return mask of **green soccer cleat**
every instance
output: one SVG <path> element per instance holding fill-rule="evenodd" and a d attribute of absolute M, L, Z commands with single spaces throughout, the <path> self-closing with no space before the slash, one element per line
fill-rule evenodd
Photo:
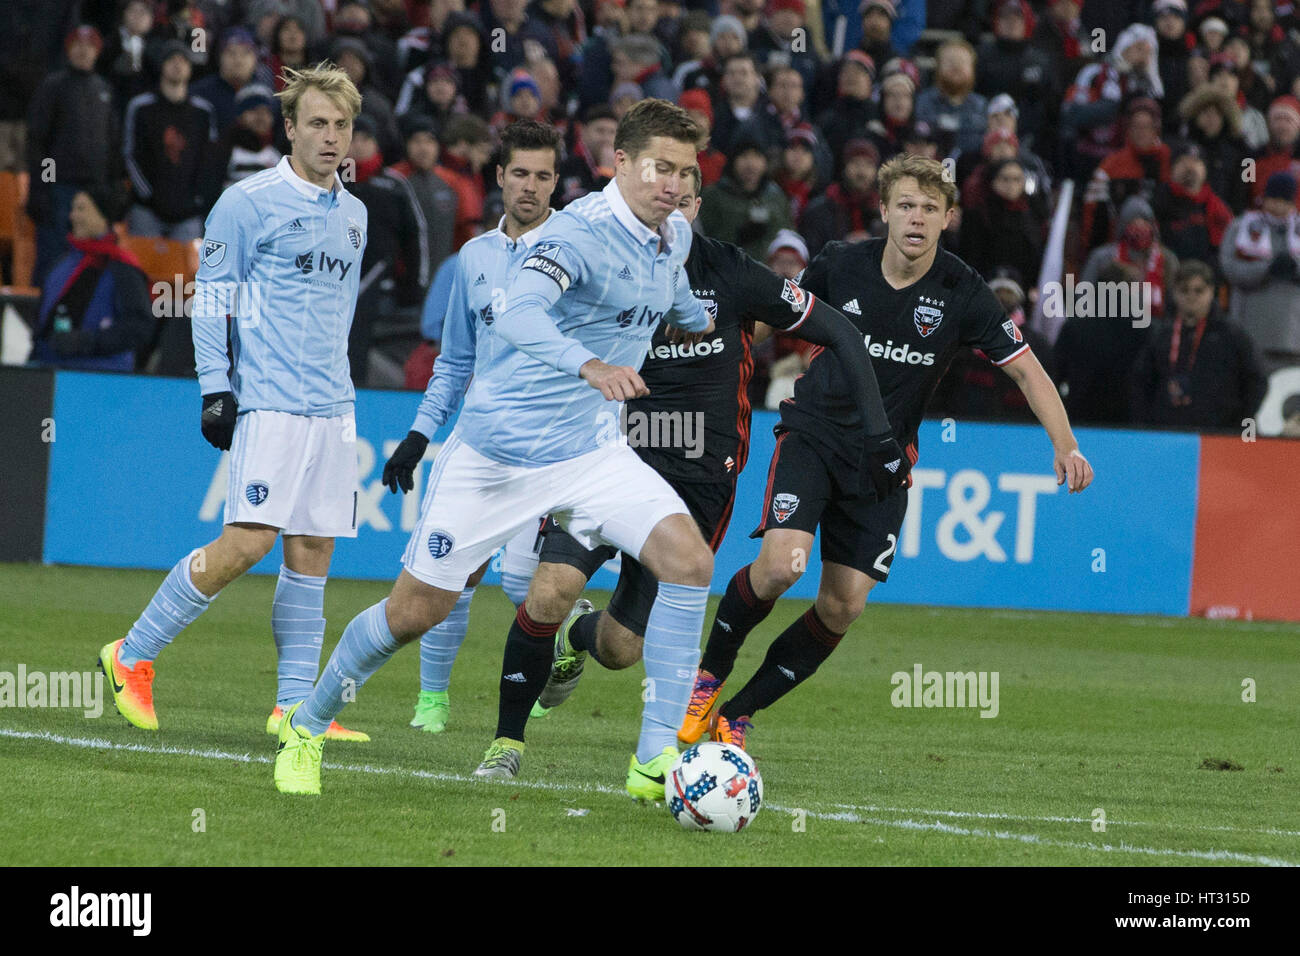
<path fill-rule="evenodd" d="M 486 752 L 483 760 L 474 773 L 475 777 L 502 779 L 509 779 L 517 776 L 521 765 L 523 751 L 525 746 L 524 742 L 502 737 L 494 740 Z"/>
<path fill-rule="evenodd" d="M 293 727 L 291 721 L 302 702 L 298 702 L 288 710 L 280 724 L 274 771 L 275 786 L 281 793 L 300 795 L 320 795 L 322 755 L 325 734 L 313 737 L 301 729 Z"/>
<path fill-rule="evenodd" d="M 431 733 L 440 733 L 446 728 L 449 717 L 449 693 L 445 691 L 420 691 L 418 697 L 414 715 L 409 726 Z"/>
<path fill-rule="evenodd" d="M 626 790 L 629 795 L 638 800 L 655 802 L 664 800 L 666 775 L 669 769 L 681 753 L 676 748 L 670 745 L 665 747 L 661 753 L 644 764 L 638 762 L 635 753 L 631 756 L 626 781 Z"/>
<path fill-rule="evenodd" d="M 581 599 L 576 602 L 561 628 L 557 632 L 551 670 L 547 682 L 529 716 L 535 718 L 545 717 L 549 711 L 563 703 L 575 690 L 583 672 L 588 653 L 573 649 L 568 640 L 569 630 L 578 617 L 594 611 L 594 605 L 586 599 Z"/>

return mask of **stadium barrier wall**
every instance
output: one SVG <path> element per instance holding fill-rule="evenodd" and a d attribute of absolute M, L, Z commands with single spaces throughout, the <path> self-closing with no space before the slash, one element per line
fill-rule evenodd
<path fill-rule="evenodd" d="M 1200 498 L 1195 531 L 1195 554 L 1190 611 L 1194 614 L 1220 618 L 1300 619 L 1300 440 L 1263 439 L 1245 446 L 1238 437 L 1205 437 L 1201 441 Z"/>
<path fill-rule="evenodd" d="M 1038 427 L 931 421 L 921 426 L 920 456 L 890 580 L 871 599 L 897 603 L 1185 615 L 1191 606 L 1198 484 L 1218 482 L 1219 455 L 1211 455 L 1208 476 L 1200 438 L 1192 434 L 1080 429 L 1079 438 L 1099 477 L 1084 495 L 1069 495 L 1054 482 L 1049 442 Z M 59 440 L 52 445 L 43 555 L 45 562 L 162 569 L 218 534 L 224 507 L 227 462 L 201 438 L 197 425 L 198 391 L 193 381 L 60 371 L 55 382 L 54 411 Z M 416 516 L 427 467 L 418 472 L 416 492 L 399 498 L 379 483 L 384 461 L 405 435 L 419 400 L 414 392 L 361 391 L 356 402 L 360 480 L 357 539 L 339 541 L 331 572 L 338 577 L 393 579 Z M 759 542 L 747 536 L 759 519 L 776 414 L 761 411 L 754 416 L 749 467 L 741 477 L 730 532 L 716 559 L 713 590 L 721 594 L 733 573 L 757 554 Z M 1252 606 L 1243 579 L 1207 582 L 1217 602 Z M 814 546 L 805 573 L 788 596 L 814 598 L 820 563 Z M 593 579 L 594 588 L 612 588 L 617 572 L 612 562 Z M 1300 537 L 1295 510 L 1281 506 L 1292 541 Z M 254 568 L 255 573 L 277 573 L 279 549 Z M 1204 563 L 1236 553 L 1198 549 Z M 451 429 L 440 429 L 429 449 L 432 457 Z M 1267 604 L 1297 619 L 1295 604 Z M 1236 456 L 1233 475 L 1257 456 Z M 500 580 L 496 558 L 486 582 Z M 1263 471 L 1257 479 L 1265 488 L 1273 472 Z M 1292 461 L 1281 452 L 1274 469 Z"/>
<path fill-rule="evenodd" d="M 53 419 L 54 371 L 46 369 L 29 369 L 0 366 L 0 466 L 0 561 L 39 561 L 42 557 L 48 468 L 51 448 L 58 436 Z"/>

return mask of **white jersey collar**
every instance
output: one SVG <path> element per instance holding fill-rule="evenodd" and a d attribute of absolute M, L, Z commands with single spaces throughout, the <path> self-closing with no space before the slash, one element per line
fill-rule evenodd
<path fill-rule="evenodd" d="M 289 156 L 284 156 L 277 165 L 277 169 L 283 179 L 291 185 L 302 195 L 310 200 L 315 201 L 325 194 L 342 190 L 344 185 L 336 169 L 335 176 L 335 189 L 328 190 L 307 181 L 297 174 L 293 168 Z"/>
<path fill-rule="evenodd" d="M 673 237 L 672 228 L 666 220 L 657 231 L 652 229 L 639 220 L 631 210 L 617 185 L 617 178 L 614 178 L 602 189 L 615 217 L 633 236 L 642 246 L 654 238 L 662 239 L 666 249 L 671 249 Z"/>

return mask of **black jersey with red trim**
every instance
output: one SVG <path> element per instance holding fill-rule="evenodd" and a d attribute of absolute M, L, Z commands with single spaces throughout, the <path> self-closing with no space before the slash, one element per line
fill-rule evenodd
<path fill-rule="evenodd" d="M 1029 346 L 985 281 L 957 256 L 940 249 L 929 271 L 912 285 L 896 290 L 884 280 L 881 264 L 885 238 L 853 242 L 828 242 L 803 273 L 799 282 L 808 291 L 845 315 L 864 336 L 887 415 L 901 447 L 912 446 L 911 456 L 914 462 L 916 435 L 928 401 L 955 354 L 965 345 L 982 350 L 999 367 L 1027 351 Z M 818 349 L 806 373 L 796 381 L 793 398 L 780 404 L 782 425 L 808 433 L 833 447 L 855 451 L 861 447 L 862 421 L 834 354 Z"/>
<path fill-rule="evenodd" d="M 640 373 L 651 394 L 627 402 L 625 426 L 629 444 L 660 473 L 688 481 L 717 481 L 736 476 L 744 467 L 749 449 L 751 409 L 747 391 L 753 369 L 751 349 L 755 321 L 761 321 L 781 330 L 794 330 L 810 312 L 812 299 L 802 288 L 759 264 L 736 245 L 696 235 L 685 268 L 693 293 L 714 320 L 715 330 L 694 346 L 671 344 L 665 325 L 656 330 Z"/>

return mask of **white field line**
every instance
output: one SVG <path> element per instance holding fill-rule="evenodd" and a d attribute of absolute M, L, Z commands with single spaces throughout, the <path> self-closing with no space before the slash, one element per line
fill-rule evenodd
<path fill-rule="evenodd" d="M 1102 844 L 1056 840 L 1035 835 L 957 826 L 937 821 L 899 820 L 865 816 L 846 810 L 827 812 L 787 807 L 769 803 L 771 810 L 780 813 L 792 813 L 798 809 L 815 819 L 865 824 L 916 831 L 931 831 L 951 835 L 1010 840 L 1038 846 L 1067 848 L 1104 853 L 1122 853 L 1275 866 L 1296 866 L 1300 864 L 1290 860 L 1221 850 L 1203 851 L 1138 846 L 1126 843 Z M 272 764 L 272 759 L 265 755 L 240 754 L 213 749 L 187 749 L 167 745 L 123 744 L 100 738 L 69 737 L 47 732 L 32 732 L 0 728 L 0 737 L 41 741 L 74 747 L 222 760 L 253 764 Z M 563 784 L 544 781 L 483 781 L 465 774 L 325 762 L 322 767 L 330 770 L 456 782 L 499 783 L 514 787 L 557 792 L 623 794 L 622 789 L 600 784 Z M 1044 822 L 1092 822 L 1086 818 L 1017 816 L 957 811 L 937 811 L 912 808 L 860 807 L 853 809 L 908 813 L 924 816 L 959 816 Z M 1245 831 L 1243 832 L 1284 833 L 1289 831 Z M 1132 825 L 1111 821 L 1109 825 Z"/>
<path fill-rule="evenodd" d="M 868 805 L 834 804 L 836 808 L 849 811 L 871 812 L 908 813 L 945 817 L 1016 821 L 1076 823 L 1093 823 L 1092 817 L 1019 815 L 991 812 L 961 811 L 908 808 Z M 1259 828 L 1228 826 L 1185 825 L 1167 822 L 1125 820 L 1118 821 L 1107 819 L 1107 825 L 1158 827 L 1187 830 L 1202 830 L 1216 832 L 1234 832 L 1289 837 L 1300 837 L 1300 831 L 1271 828 Z"/>

